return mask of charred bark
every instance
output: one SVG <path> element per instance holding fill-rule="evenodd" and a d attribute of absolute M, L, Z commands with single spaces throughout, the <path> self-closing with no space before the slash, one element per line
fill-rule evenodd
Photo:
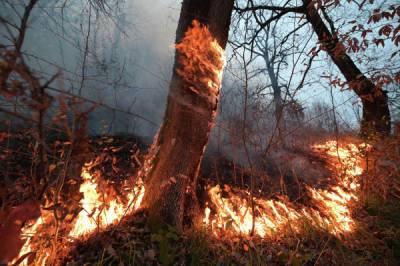
<path fill-rule="evenodd" d="M 361 124 L 361 134 L 367 136 L 378 133 L 378 134 L 389 135 L 390 133 L 391 125 L 390 114 L 388 106 L 388 98 L 386 92 L 379 87 L 375 86 L 375 84 L 361 72 L 347 53 L 346 53 L 344 45 L 340 42 L 335 32 L 330 32 L 318 12 L 314 5 L 314 1 L 310 0 L 303 0 L 306 17 L 312 26 L 321 44 L 346 79 L 350 87 L 361 99 L 363 107 L 363 114 Z"/>
<path fill-rule="evenodd" d="M 214 121 L 215 113 L 217 109 L 219 89 L 215 92 L 210 92 L 211 97 L 204 97 L 204 91 L 199 93 L 192 89 L 198 84 L 191 84 L 180 75 L 182 53 L 177 49 L 173 69 L 164 121 L 153 143 L 141 173 L 145 183 L 146 192 L 143 201 L 143 205 L 147 210 L 150 225 L 154 228 L 165 226 L 167 224 L 182 230 L 184 216 L 192 214 L 192 210 L 197 206 L 195 192 L 200 163 L 208 140 L 210 131 Z M 180 43 L 195 19 L 202 25 L 207 26 L 210 33 L 222 48 L 226 46 L 233 4 L 233 0 L 184 0 L 182 6 L 180 17 L 176 34 L 176 44 Z M 205 73 L 198 73 L 199 77 Z"/>

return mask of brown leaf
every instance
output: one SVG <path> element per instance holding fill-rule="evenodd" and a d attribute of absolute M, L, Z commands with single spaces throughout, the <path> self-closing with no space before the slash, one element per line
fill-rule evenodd
<path fill-rule="evenodd" d="M 50 166 L 49 164 L 48 170 L 49 174 L 53 172 L 53 171 L 56 167 L 56 165 L 55 164 L 51 164 Z"/>
<path fill-rule="evenodd" d="M 149 259 L 150 260 L 154 260 L 156 255 L 155 251 L 152 249 L 145 251 L 145 255 L 144 253 L 145 258 Z"/>

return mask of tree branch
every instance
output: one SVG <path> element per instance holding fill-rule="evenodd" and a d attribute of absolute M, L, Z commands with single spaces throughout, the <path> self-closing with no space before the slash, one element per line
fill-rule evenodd
<path fill-rule="evenodd" d="M 305 10 L 303 6 L 289 7 L 274 6 L 266 5 L 256 5 L 258 6 L 253 6 L 242 8 L 236 7 L 233 9 L 239 13 L 250 12 L 262 10 L 276 11 L 288 13 L 289 12 L 301 13 L 305 13 Z"/>

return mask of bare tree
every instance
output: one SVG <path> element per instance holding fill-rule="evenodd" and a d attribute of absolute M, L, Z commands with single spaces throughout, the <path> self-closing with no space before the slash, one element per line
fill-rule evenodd
<path fill-rule="evenodd" d="M 333 22 L 325 11 L 324 6 L 320 1 L 303 0 L 302 5 L 298 6 L 290 5 L 289 1 L 282 5 L 278 6 L 270 4 L 262 4 L 256 5 L 250 0 L 245 8 L 235 8 L 239 13 L 252 12 L 255 19 L 258 25 L 258 29 L 254 31 L 254 35 L 250 42 L 252 46 L 257 37 L 262 31 L 266 27 L 272 22 L 280 19 L 287 14 L 294 13 L 304 15 L 316 34 L 321 45 L 331 58 L 346 79 L 349 86 L 361 99 L 363 106 L 363 115 L 361 123 L 361 133 L 368 136 L 372 133 L 381 133 L 386 135 L 390 133 L 390 114 L 388 106 L 388 98 L 386 93 L 381 87 L 377 86 L 359 69 L 351 58 L 346 52 L 345 46 L 343 45 L 338 36 L 338 32 L 334 26 Z M 274 15 L 264 20 L 260 19 L 259 12 L 272 12 Z M 324 18 L 329 24 L 329 29 L 326 25 L 319 12 L 323 14 Z"/>

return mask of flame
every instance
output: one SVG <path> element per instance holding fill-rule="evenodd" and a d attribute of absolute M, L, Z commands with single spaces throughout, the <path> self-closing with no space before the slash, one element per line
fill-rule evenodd
<path fill-rule="evenodd" d="M 144 195 L 145 190 L 143 182 L 140 178 L 134 187 L 133 191 L 128 192 L 126 196 L 128 200 L 124 203 L 115 198 L 112 199 L 108 202 L 104 202 L 105 197 L 98 192 L 98 183 L 101 179 L 101 172 L 95 171 L 93 175 L 90 172 L 93 162 L 84 165 L 82 169 L 81 175 L 83 182 L 80 187 L 80 192 L 84 193 L 80 203 L 83 209 L 79 212 L 72 229 L 68 234 L 73 240 L 79 237 L 86 236 L 96 231 L 105 229 L 109 225 L 118 223 L 125 215 L 130 213 L 139 208 Z M 50 253 L 44 250 L 37 251 L 32 246 L 34 241 L 33 237 L 54 223 L 54 218 L 51 211 L 42 211 L 42 216 L 32 225 L 25 226 L 22 230 L 22 235 L 26 241 L 19 253 L 18 258 L 32 251 L 40 252 L 40 256 L 36 256 L 34 265 L 45 265 Z M 24 259 L 21 265 L 28 265 L 28 259 Z"/>
<path fill-rule="evenodd" d="M 14 265 L 18 259 L 26 254 L 30 253 L 33 250 L 31 245 L 33 236 L 35 236 L 36 232 L 41 225 L 45 223 L 43 216 L 43 212 L 41 217 L 39 217 L 32 225 L 30 224 L 23 227 L 22 230 L 21 236 L 24 241 L 25 239 L 25 242 L 20 251 L 18 257 L 14 259 L 11 263 L 11 265 Z M 34 263 L 37 265 L 45 265 L 46 261 L 48 257 L 48 254 L 47 254 L 41 258 L 40 262 Z M 21 261 L 19 265 L 29 265 L 28 258 L 26 258 L 22 261 Z"/>
<path fill-rule="evenodd" d="M 285 228 L 295 231 L 300 231 L 305 219 L 315 227 L 323 228 L 337 236 L 353 231 L 355 223 L 351 216 L 351 212 L 350 205 L 352 201 L 358 201 L 357 190 L 359 186 L 357 182 L 357 178 L 363 171 L 359 147 L 354 144 L 349 144 L 340 146 L 334 141 L 329 141 L 323 144 L 313 146 L 314 150 L 326 156 L 336 174 L 337 184 L 332 186 L 328 189 L 319 189 L 307 187 L 307 189 L 310 194 L 314 208 L 308 207 L 303 207 L 297 208 L 292 204 L 286 200 L 270 200 L 254 198 L 254 214 L 249 201 L 250 193 L 241 191 L 247 197 L 241 197 L 231 192 L 231 189 L 225 189 L 229 197 L 222 197 L 221 193 L 222 191 L 219 185 L 210 188 L 208 192 L 211 203 L 215 210 L 215 215 L 210 215 L 211 211 L 209 207 L 206 208 L 204 218 L 205 225 L 211 227 L 216 236 L 222 231 L 229 231 L 236 234 L 250 235 L 254 225 L 254 234 L 262 237 L 273 236 L 276 232 Z"/>
<path fill-rule="evenodd" d="M 81 186 L 79 191 L 83 193 L 83 197 L 80 202 L 83 208 L 81 212 L 79 213 L 74 226 L 72 230 L 70 231 L 69 236 L 75 238 L 92 233 L 96 230 L 105 228 L 109 225 L 118 222 L 125 214 L 130 213 L 135 210 L 140 206 L 144 193 L 144 187 L 143 183 L 140 179 L 133 191 L 127 194 L 128 202 L 127 204 L 121 203 L 114 199 L 106 203 L 106 205 L 103 209 L 104 202 L 101 201 L 101 195 L 97 192 L 98 180 L 95 176 L 101 174 L 97 171 L 93 177 L 89 171 L 91 164 L 89 163 L 84 166 L 81 175 L 84 181 Z"/>
<path fill-rule="evenodd" d="M 187 30 L 180 43 L 176 44 L 176 47 L 179 65 L 177 68 L 176 72 L 183 80 L 189 84 L 188 88 L 194 93 L 212 103 L 216 103 L 221 83 L 223 70 L 225 63 L 224 54 L 224 50 L 214 38 L 207 27 L 200 24 L 198 20 L 193 20 L 192 27 Z"/>

